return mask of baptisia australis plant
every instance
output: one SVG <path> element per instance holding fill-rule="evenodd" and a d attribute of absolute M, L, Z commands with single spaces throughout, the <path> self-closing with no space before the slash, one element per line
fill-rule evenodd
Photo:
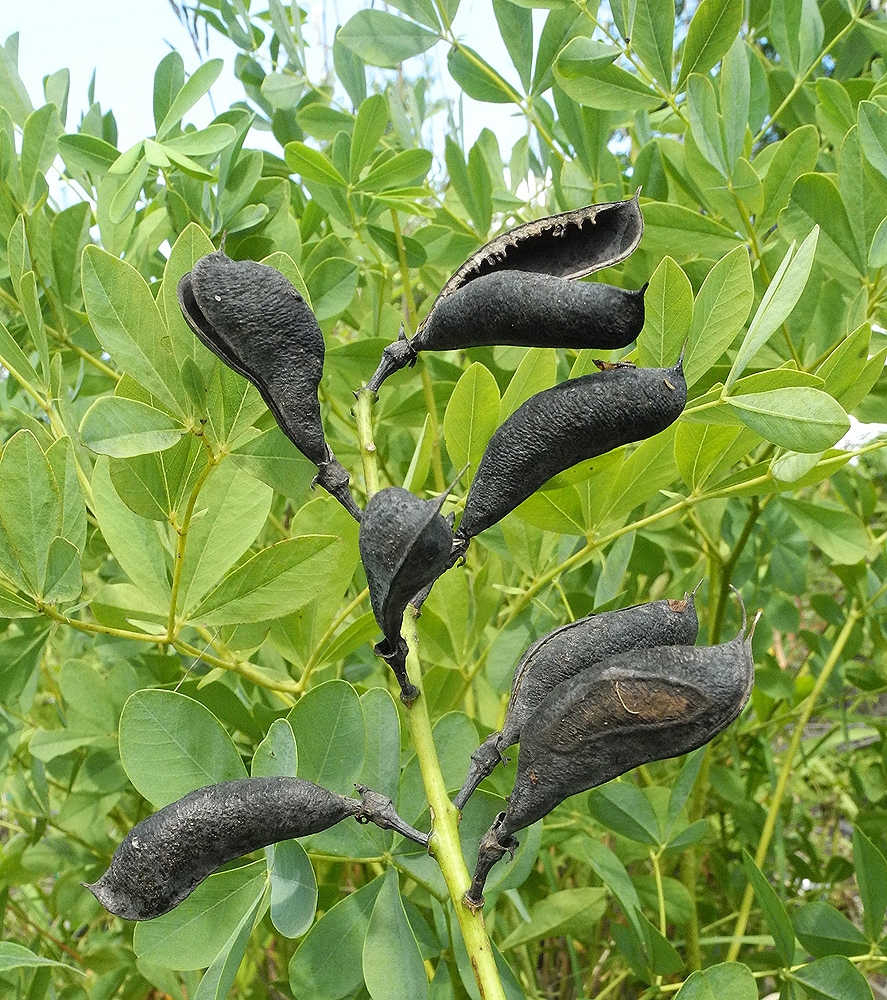
<path fill-rule="evenodd" d="M 361 511 L 349 488 L 349 478 L 324 439 L 317 393 L 325 354 L 322 334 L 310 307 L 286 278 L 270 266 L 227 258 L 223 248 L 199 260 L 178 284 L 178 300 L 187 323 L 204 344 L 257 387 L 285 434 L 318 468 L 317 480 L 360 522 L 359 547 L 375 619 L 384 636 L 374 649 L 392 667 L 410 712 L 428 713 L 408 672 L 409 644 L 403 633 L 404 615 L 417 612 L 435 581 L 464 556 L 470 539 L 497 523 L 552 478 L 579 463 L 662 432 L 681 415 L 688 395 L 681 357 L 668 368 L 639 368 L 629 362 L 597 362 L 600 371 L 568 380 L 528 398 L 495 431 L 476 469 L 455 532 L 453 515 L 441 515 L 448 494 L 425 500 L 400 487 L 367 490 L 367 505 Z M 693 593 L 581 618 L 544 636 L 527 649 L 516 668 L 504 724 L 474 752 L 455 805 L 460 810 L 510 746 L 521 743 L 516 776 L 509 803 L 480 842 L 475 879 L 456 909 L 464 932 L 482 900 L 483 881 L 494 862 L 518 845 L 513 835 L 546 815 L 568 796 L 601 784 L 639 765 L 688 752 L 708 742 L 736 718 L 749 696 L 754 669 L 745 624 L 735 640 L 708 648 L 695 647 L 698 625 Z M 386 378 L 415 361 L 419 351 L 454 350 L 480 345 L 545 346 L 609 350 L 627 347 L 644 325 L 644 292 L 575 280 L 624 260 L 640 243 L 644 226 L 637 197 L 532 221 L 497 238 L 472 255 L 444 286 L 416 335 L 388 346 L 372 380 L 355 395 L 365 410 Z M 89 888 L 110 911 L 131 920 L 151 919 L 178 905 L 205 877 L 227 862 L 276 841 L 318 833 L 350 816 L 391 829 L 423 845 L 438 859 L 452 892 L 460 877 L 451 831 L 436 814 L 430 836 L 401 820 L 388 798 L 359 785 L 360 799 L 349 798 L 298 778 L 270 777 L 230 781 L 196 790 L 139 823 L 119 846 L 107 872 Z"/>

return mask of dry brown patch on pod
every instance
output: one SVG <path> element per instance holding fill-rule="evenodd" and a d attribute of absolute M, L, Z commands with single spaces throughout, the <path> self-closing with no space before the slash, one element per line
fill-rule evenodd
<path fill-rule="evenodd" d="M 386 638 L 375 646 L 375 652 L 386 660 L 393 669 L 401 687 L 401 698 L 407 705 L 418 696 L 418 689 L 409 681 L 406 670 L 407 645 L 401 634 L 402 619 L 407 605 L 414 596 L 432 583 L 448 565 L 453 538 L 450 524 L 439 514 L 447 494 L 431 500 L 422 500 L 402 487 L 389 487 L 378 492 L 371 498 L 363 514 L 359 536 L 359 548 L 369 588 L 374 615 Z"/>
<path fill-rule="evenodd" d="M 325 441 L 317 395 L 324 362 L 324 341 L 317 320 L 307 303 L 286 277 L 274 268 L 252 261 L 234 261 L 222 249 L 197 261 L 191 271 L 182 277 L 176 291 L 184 318 L 197 337 L 227 365 L 255 385 L 285 434 L 305 456 L 318 466 L 317 482 L 341 502 L 358 521 L 361 514 L 348 489 L 349 477 Z"/>
<path fill-rule="evenodd" d="M 472 255 L 445 284 L 413 339 L 402 338 L 385 349 L 381 363 L 367 387 L 375 392 L 390 374 L 415 361 L 419 351 L 460 349 L 489 344 L 613 349 L 626 346 L 639 334 L 644 321 L 643 290 L 633 292 L 607 285 L 578 283 L 573 280 L 618 263 L 635 251 L 644 230 L 637 195 L 629 200 L 595 205 L 526 223 L 495 238 Z"/>
<path fill-rule="evenodd" d="M 638 368 L 620 365 L 567 381 L 532 396 L 501 424 L 489 441 L 470 488 L 455 539 L 454 559 L 463 553 L 470 539 L 503 518 L 554 476 L 583 461 L 594 458 L 625 444 L 643 440 L 665 429 L 680 416 L 686 403 L 687 388 L 680 359 L 673 368 Z"/>
<path fill-rule="evenodd" d="M 680 600 L 660 600 L 613 611 L 590 615 L 550 632 L 528 648 L 515 669 L 510 697 L 501 733 L 493 733 L 474 753 L 466 780 L 453 803 L 461 809 L 481 781 L 493 771 L 506 749 L 519 741 L 524 727 L 548 695 L 558 684 L 578 674 L 594 670 L 601 662 L 618 653 L 666 645 L 691 646 L 699 633 L 693 591 Z"/>
<path fill-rule="evenodd" d="M 320 832 L 350 816 L 396 831 L 427 846 L 428 837 L 398 818 L 390 799 L 359 785 L 360 800 L 339 795 L 311 782 L 294 777 L 278 776 L 248 778 L 214 784 L 191 792 L 138 823 L 118 847 L 106 872 L 94 883 L 85 885 L 112 914 L 131 920 L 146 920 L 161 916 L 183 901 L 198 885 L 227 862 L 274 843 Z"/>
<path fill-rule="evenodd" d="M 546 815 L 567 797 L 600 785 L 642 764 L 685 754 L 709 742 L 738 716 L 749 697 L 754 679 L 754 667 L 743 607 L 743 626 L 734 640 L 711 647 L 664 646 L 621 653 L 604 660 L 593 669 L 566 679 L 549 693 L 523 728 L 516 781 L 505 812 L 500 814 L 484 838 L 475 877 L 465 899 L 468 906 L 483 906 L 483 883 L 494 862 L 517 845 L 513 834 Z"/>

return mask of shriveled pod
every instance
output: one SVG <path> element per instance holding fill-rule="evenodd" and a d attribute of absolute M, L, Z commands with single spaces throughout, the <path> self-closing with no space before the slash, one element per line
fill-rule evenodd
<path fill-rule="evenodd" d="M 256 386 L 281 428 L 299 450 L 319 468 L 316 481 L 335 497 L 359 521 L 361 514 L 348 488 L 349 477 L 325 441 L 317 392 L 322 374 L 325 348 L 322 334 L 312 310 L 288 279 L 274 268 L 252 261 L 234 261 L 221 249 L 198 260 L 177 285 L 177 296 L 184 318 L 197 337 L 227 365 Z"/>
<path fill-rule="evenodd" d="M 412 340 L 402 338 L 385 348 L 381 363 L 366 388 L 376 391 L 390 374 L 414 362 L 419 351 L 461 349 L 484 345 L 502 345 L 612 349 L 625 346 L 635 339 L 644 324 L 643 289 L 635 292 L 607 285 L 575 282 L 581 277 L 624 260 L 637 246 L 643 233 L 643 221 L 637 196 L 628 200 L 590 206 L 526 223 L 495 238 L 472 255 L 445 284 Z"/>
<path fill-rule="evenodd" d="M 687 753 L 709 742 L 738 716 L 751 692 L 754 676 L 750 633 L 747 637 L 744 608 L 742 628 L 734 640 L 711 647 L 663 646 L 617 654 L 555 686 L 523 727 L 515 784 L 505 812 L 499 814 L 482 841 L 474 878 L 464 901 L 473 908 L 483 905 L 483 886 L 489 870 L 497 860 L 517 846 L 514 834 L 546 815 L 567 797 L 597 786 L 643 764 Z"/>
<path fill-rule="evenodd" d="M 501 424 L 490 440 L 473 479 L 455 538 L 454 557 L 461 555 L 471 538 L 499 521 L 554 476 L 584 460 L 594 458 L 624 444 L 644 440 L 667 428 L 680 416 L 686 403 L 687 389 L 680 359 L 673 368 L 637 368 L 629 364 L 606 365 L 601 371 L 566 381 L 532 396 Z"/>
<path fill-rule="evenodd" d="M 198 788 L 138 823 L 117 848 L 108 869 L 96 883 L 85 885 L 109 912 L 129 920 L 149 920 L 168 912 L 185 899 L 203 880 L 228 862 L 270 844 L 323 831 L 350 816 L 393 829 L 427 845 L 427 837 L 398 818 L 389 799 L 362 788 L 363 801 L 343 796 L 296 777 L 252 777 Z"/>
<path fill-rule="evenodd" d="M 390 664 L 401 687 L 401 699 L 408 705 L 418 696 L 418 689 L 409 681 L 406 669 L 407 645 L 401 634 L 403 614 L 412 597 L 432 583 L 448 565 L 453 538 L 450 524 L 439 514 L 447 493 L 435 499 L 423 500 L 402 487 L 389 487 L 374 494 L 364 511 L 359 534 L 359 548 L 368 583 L 373 613 L 386 638 L 375 646 L 375 652 Z"/>
<path fill-rule="evenodd" d="M 687 593 L 681 600 L 660 600 L 613 611 L 590 615 L 555 630 L 542 637 L 527 650 L 515 669 L 510 698 L 501 732 L 491 734 L 472 755 L 469 771 L 462 788 L 453 801 L 461 810 L 480 782 L 492 772 L 506 749 L 519 742 L 525 725 L 553 689 L 560 683 L 577 674 L 595 670 L 601 662 L 618 653 L 668 645 L 692 646 L 698 634 L 698 622 L 693 593 Z"/>

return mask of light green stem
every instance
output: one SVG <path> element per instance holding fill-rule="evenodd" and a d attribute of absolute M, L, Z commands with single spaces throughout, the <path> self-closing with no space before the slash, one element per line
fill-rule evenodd
<path fill-rule="evenodd" d="M 359 389 L 356 394 L 357 400 L 354 411 L 360 447 L 360 452 L 364 473 L 366 497 L 368 501 L 379 489 L 379 483 L 378 464 L 372 426 L 372 407 L 374 399 L 374 393 L 366 389 Z"/>

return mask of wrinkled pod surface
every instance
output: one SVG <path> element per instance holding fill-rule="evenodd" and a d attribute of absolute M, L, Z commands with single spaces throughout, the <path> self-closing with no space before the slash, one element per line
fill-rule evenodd
<path fill-rule="evenodd" d="M 631 650 L 670 645 L 689 646 L 696 642 L 698 623 L 693 594 L 687 593 L 682 600 L 661 600 L 613 611 L 590 615 L 550 632 L 528 648 L 515 669 L 510 697 L 501 733 L 492 733 L 473 754 L 465 783 L 453 802 L 461 810 L 482 780 L 490 774 L 502 758 L 505 750 L 518 742 L 525 725 L 547 696 L 557 685 L 571 677 L 593 668 L 608 657 Z"/>
<path fill-rule="evenodd" d="M 672 368 L 638 368 L 622 364 L 558 384 L 531 397 L 500 425 L 489 441 L 470 487 L 460 524 L 456 532 L 452 562 L 464 553 L 470 539 L 503 518 L 554 476 L 584 460 L 597 457 L 624 444 L 643 440 L 666 429 L 680 416 L 686 403 L 687 389 L 681 360 Z"/>
<path fill-rule="evenodd" d="M 633 292 L 607 285 L 578 283 L 573 280 L 622 261 L 636 249 L 643 233 L 643 221 L 637 195 L 629 200 L 595 205 L 529 222 L 505 233 L 481 247 L 447 281 L 413 339 L 402 338 L 385 349 L 378 369 L 366 387 L 376 392 L 388 375 L 414 362 L 419 351 L 460 349 L 484 345 L 502 345 L 612 349 L 627 346 L 640 332 L 644 320 L 643 290 Z"/>
<path fill-rule="evenodd" d="M 597 786 L 643 764 L 688 753 L 709 742 L 738 716 L 750 696 L 754 675 L 750 633 L 747 637 L 743 608 L 743 627 L 733 640 L 711 647 L 665 646 L 630 651 L 607 658 L 593 668 L 562 681 L 547 695 L 522 731 L 516 780 L 506 808 L 482 839 L 477 868 L 465 901 L 473 909 L 483 905 L 483 884 L 494 862 L 518 846 L 513 834 L 546 815 L 567 797 Z"/>
<path fill-rule="evenodd" d="M 349 477 L 325 441 L 317 393 L 323 369 L 324 341 L 317 320 L 307 303 L 285 276 L 272 267 L 252 261 L 234 261 L 221 249 L 197 261 L 192 270 L 178 282 L 177 295 L 182 314 L 195 335 L 227 365 L 256 386 L 284 433 L 318 468 L 317 482 L 335 497 L 359 521 L 361 514 L 349 490 Z"/>
<path fill-rule="evenodd" d="M 359 535 L 359 550 L 367 579 L 374 616 L 385 637 L 374 649 L 392 668 L 401 688 L 401 699 L 408 705 L 418 696 L 418 689 L 409 681 L 406 668 L 407 644 L 401 634 L 403 615 L 410 600 L 419 592 L 430 586 L 448 566 L 453 537 L 450 525 L 439 513 L 447 494 L 424 501 L 402 487 L 389 487 L 374 494 L 363 513 Z"/>
<path fill-rule="evenodd" d="M 376 824 L 427 844 L 427 837 L 399 819 L 389 798 L 361 787 L 362 800 L 345 797 L 303 779 L 281 776 L 238 779 L 197 789 L 138 823 L 119 845 L 106 872 L 88 888 L 109 912 L 129 920 L 149 920 L 167 913 L 185 899 L 206 878 L 228 862 L 273 843 L 321 832 L 350 816 Z"/>

